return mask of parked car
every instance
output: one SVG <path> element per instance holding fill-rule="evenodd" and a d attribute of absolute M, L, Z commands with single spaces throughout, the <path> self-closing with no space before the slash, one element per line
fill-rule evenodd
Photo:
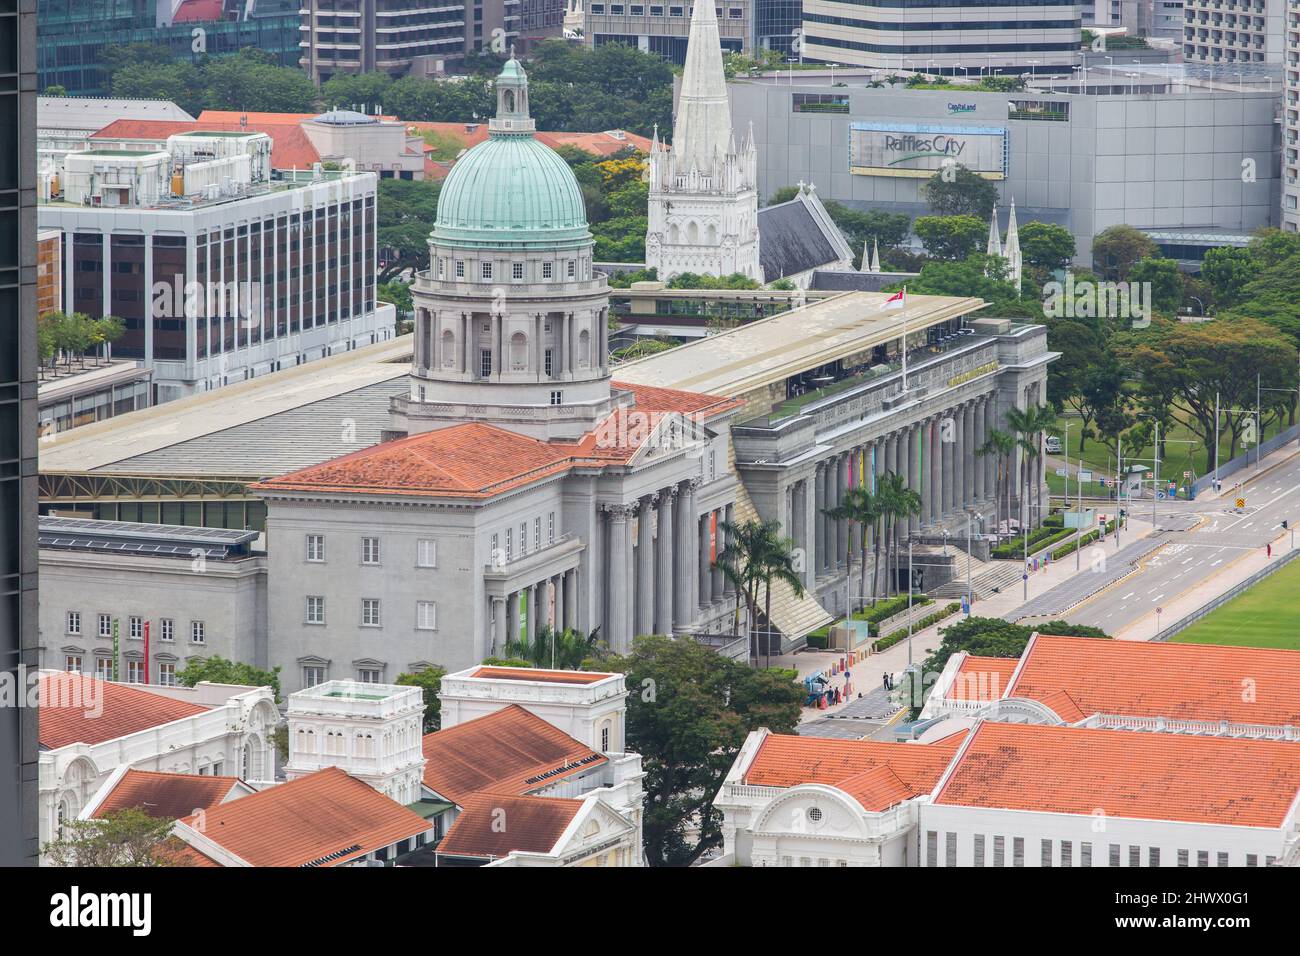
<path fill-rule="evenodd" d="M 1045 449 L 1048 454 L 1058 454 L 1062 452 L 1062 444 L 1061 439 L 1057 436 L 1047 436 L 1045 442 Z"/>

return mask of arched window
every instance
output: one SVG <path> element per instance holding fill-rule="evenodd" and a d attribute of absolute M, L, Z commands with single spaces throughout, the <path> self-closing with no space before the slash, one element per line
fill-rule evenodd
<path fill-rule="evenodd" d="M 678 244 L 680 241 L 680 234 L 678 226 L 675 223 L 670 226 L 668 234 L 668 242 L 671 244 Z"/>
<path fill-rule="evenodd" d="M 590 333 L 585 329 L 580 332 L 578 339 L 579 351 L 578 362 L 579 368 L 587 368 L 590 364 L 589 358 L 590 350 Z"/>
<path fill-rule="evenodd" d="M 522 332 L 516 332 L 511 336 L 510 343 L 511 368 L 518 371 L 526 370 L 528 365 L 528 336 Z"/>
<path fill-rule="evenodd" d="M 707 241 L 709 245 L 717 245 L 717 230 L 715 224 L 710 224 L 707 229 Z"/>
<path fill-rule="evenodd" d="M 447 328 L 442 334 L 442 364 L 446 367 L 454 367 L 456 363 L 457 350 L 456 347 L 456 338 L 454 332 Z"/>
<path fill-rule="evenodd" d="M 504 112 L 515 112 L 515 95 L 513 91 L 508 89 L 504 93 L 503 98 Z"/>
<path fill-rule="evenodd" d="M 699 240 L 699 229 L 697 223 L 693 221 L 688 224 L 687 234 L 688 242 L 690 244 L 698 244 Z"/>

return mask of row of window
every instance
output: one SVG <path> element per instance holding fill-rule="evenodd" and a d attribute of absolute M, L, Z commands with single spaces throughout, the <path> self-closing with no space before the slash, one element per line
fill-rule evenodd
<path fill-rule="evenodd" d="M 132 615 L 127 618 L 126 637 L 141 641 L 144 637 L 145 620 L 142 616 Z M 70 636 L 82 636 L 82 612 L 69 610 L 66 617 L 66 633 Z M 101 638 L 113 638 L 113 618 L 110 614 L 100 613 L 97 617 L 96 635 Z M 161 617 L 157 634 L 158 639 L 165 642 L 173 642 L 175 638 L 175 619 Z M 206 644 L 206 622 L 193 619 L 190 623 L 190 642 L 196 644 Z"/>
<path fill-rule="evenodd" d="M 140 684 L 149 683 L 144 660 L 126 660 L 125 665 L 125 679 L 127 683 Z M 162 686 L 176 686 L 176 664 L 171 662 L 158 662 L 158 684 Z M 113 662 L 111 658 L 95 657 L 93 677 L 103 680 L 113 680 Z M 66 654 L 64 671 L 76 674 L 85 674 L 84 657 L 78 654 Z"/>
<path fill-rule="evenodd" d="M 416 567 L 429 568 L 437 568 L 437 542 L 433 539 L 424 538 L 416 540 Z M 361 537 L 360 546 L 360 565 L 377 566 L 381 564 L 381 543 L 379 537 Z M 321 563 L 326 561 L 326 543 L 324 534 L 307 534 L 305 539 L 306 549 L 306 561 L 314 563 Z"/>
<path fill-rule="evenodd" d="M 1093 867 L 1094 843 L 1082 841 L 1077 844 L 1077 864 L 1074 841 L 1040 839 L 1040 866 Z M 973 866 L 1008 866 L 1006 858 L 1007 844 L 1006 837 L 994 835 L 991 842 L 992 859 L 989 861 L 989 842 L 983 833 L 972 836 Z M 1142 846 L 1111 843 L 1108 847 L 1108 862 L 1110 867 L 1142 867 L 1144 857 Z M 1176 853 L 1176 865 L 1182 867 L 1211 867 L 1211 852 L 1204 850 L 1196 851 L 1194 864 L 1191 850 L 1179 849 Z M 939 831 L 929 830 L 926 834 L 926 866 L 938 866 Z M 957 833 L 944 831 L 945 866 L 957 867 Z M 1011 840 L 1011 867 L 1025 866 L 1025 838 L 1014 836 Z M 1161 848 L 1148 845 L 1145 855 L 1145 866 L 1161 867 Z M 1216 850 L 1213 866 L 1230 867 L 1230 853 Z M 1246 867 L 1259 867 L 1258 854 L 1245 854 Z M 1271 866 L 1276 858 L 1266 855 L 1264 866 Z"/>
<path fill-rule="evenodd" d="M 302 669 L 303 683 L 304 688 L 320 685 L 327 681 L 327 667 L 323 665 L 304 665 Z M 382 668 L 374 667 L 358 667 L 356 671 L 356 678 L 357 682 L 378 684 L 383 682 Z"/>
<path fill-rule="evenodd" d="M 646 16 L 646 5 L 636 4 L 627 5 L 615 3 L 608 5 L 608 14 L 614 16 L 628 15 L 633 16 Z M 739 7 L 727 7 L 726 18 L 737 20 L 744 18 L 744 9 Z M 676 18 L 684 17 L 686 13 L 686 6 L 670 5 L 668 9 L 668 16 Z M 592 15 L 602 15 L 606 14 L 606 3 L 594 3 L 589 7 Z M 661 17 L 665 15 L 665 7 L 661 5 L 649 5 L 649 15 L 653 17 Z M 715 16 L 720 19 L 724 16 L 723 8 L 715 6 Z"/>
<path fill-rule="evenodd" d="M 381 600 L 377 598 L 361 598 L 359 625 L 366 627 L 382 627 Z M 421 630 L 436 630 L 437 612 L 437 602 L 422 600 L 416 602 L 416 629 Z M 321 595 L 308 595 L 305 600 L 305 623 L 311 625 L 322 625 L 326 624 L 325 613 L 325 597 Z"/>
<path fill-rule="evenodd" d="M 517 540 L 513 526 L 504 530 L 504 550 L 500 550 L 502 537 L 499 533 L 491 535 L 490 547 L 493 563 L 499 563 L 503 560 L 507 562 L 513 560 L 517 543 L 519 556 L 526 556 L 529 552 L 528 521 L 518 524 L 518 535 Z M 532 520 L 532 551 L 540 550 L 542 546 L 542 518 L 538 516 Z M 556 534 L 555 512 L 548 512 L 546 523 L 546 539 L 548 546 L 555 544 Z M 552 404 L 557 404 L 562 401 L 562 393 L 556 391 L 552 396 Z"/>
<path fill-rule="evenodd" d="M 510 280 L 515 281 L 522 281 L 526 279 L 526 263 L 518 261 L 510 263 Z M 491 281 L 495 278 L 495 263 L 490 260 L 482 260 L 480 264 L 480 279 Z M 453 261 L 452 269 L 454 278 L 465 279 L 467 274 L 466 260 L 457 259 Z M 544 260 L 541 264 L 541 279 L 545 281 L 554 279 L 554 262 Z M 577 278 L 578 265 L 576 260 L 570 259 L 565 261 L 565 278 L 572 280 Z M 439 257 L 437 261 L 437 279 L 445 279 L 448 260 Z M 584 262 L 583 270 L 584 274 L 583 278 L 590 278 L 589 266 Z"/>

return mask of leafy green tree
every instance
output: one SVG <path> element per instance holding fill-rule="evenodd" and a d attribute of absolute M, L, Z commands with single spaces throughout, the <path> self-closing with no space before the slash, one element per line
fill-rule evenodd
<path fill-rule="evenodd" d="M 950 167 L 938 171 L 921 186 L 921 196 L 936 216 L 969 216 L 979 219 L 986 228 L 998 196 L 995 184 L 962 164 L 958 163 Z"/>
<path fill-rule="evenodd" d="M 1261 272 L 1261 265 L 1248 248 L 1220 247 L 1207 250 L 1201 266 L 1202 277 L 1211 287 L 1216 303 L 1229 307 L 1238 300 L 1245 286 Z"/>
<path fill-rule="evenodd" d="M 275 700 L 279 703 L 281 686 L 279 676 L 281 668 L 277 666 L 267 670 L 245 663 L 232 661 L 217 655 L 200 661 L 191 661 L 175 676 L 182 686 L 193 687 L 202 682 L 258 687 L 267 686 L 272 688 Z"/>
<path fill-rule="evenodd" d="M 1107 640 L 1108 635 L 1100 628 L 1055 621 L 1033 626 L 1013 624 L 1000 619 L 973 616 L 941 629 L 941 645 L 922 665 L 926 675 L 938 675 L 953 654 L 963 650 L 972 656 L 1009 658 L 1019 658 L 1034 632 L 1059 636 L 1089 637 Z"/>
<path fill-rule="evenodd" d="M 995 528 L 1001 529 L 1004 516 L 1009 520 L 1010 515 L 1010 471 L 1012 458 L 1016 447 L 1016 438 L 1011 433 L 994 428 L 988 431 L 984 445 L 976 450 L 977 457 L 994 456 L 996 460 L 995 479 Z M 1004 511 L 1004 495 L 1006 507 Z"/>
<path fill-rule="evenodd" d="M 1069 266 L 1076 253 L 1076 244 L 1073 234 L 1067 229 L 1058 225 L 1036 221 L 1029 221 L 1019 228 L 1019 239 L 1024 263 L 1048 270 L 1064 269 Z"/>
<path fill-rule="evenodd" d="M 965 215 L 929 216 L 918 217 L 913 224 L 913 230 L 929 254 L 939 259 L 954 261 L 964 260 L 980 251 L 987 238 L 987 225 L 976 217 Z"/>
<path fill-rule="evenodd" d="M 394 79 L 384 71 L 360 74 L 337 73 L 321 85 L 320 98 L 326 108 L 339 108 L 356 109 L 362 106 L 377 107 L 382 108 L 386 94 L 392 86 Z"/>
<path fill-rule="evenodd" d="M 735 289 L 739 290 L 758 289 L 762 287 L 761 283 L 740 273 L 734 273 L 724 276 L 718 276 L 686 272 L 679 274 L 669 281 L 668 288 L 677 289 Z"/>
<path fill-rule="evenodd" d="M 892 566 L 892 573 L 887 573 L 886 592 L 896 590 L 900 560 L 900 529 L 911 517 L 920 513 L 922 509 L 921 497 L 913 490 L 907 487 L 905 475 L 886 471 L 877 482 L 876 493 L 881 502 L 881 508 L 885 525 L 885 539 L 888 549 L 886 556 L 886 570 Z"/>
<path fill-rule="evenodd" d="M 1043 318 L 1041 301 L 1032 296 L 1017 296 L 1015 287 L 1009 280 L 1005 261 L 998 257 L 985 256 L 982 252 L 957 261 L 927 260 L 916 277 L 906 281 L 908 293 L 923 294 L 979 297 L 990 303 L 987 313 L 1005 317 L 1023 317 L 1042 322 Z M 891 290 L 902 284 L 898 282 Z"/>
<path fill-rule="evenodd" d="M 705 853 L 722 845 L 721 814 L 712 803 L 749 732 L 764 727 L 777 734 L 792 734 L 798 722 L 803 690 L 783 671 L 757 669 L 732 661 L 693 641 L 651 636 L 637 639 L 630 654 L 610 662 L 611 669 L 624 673 L 628 689 L 627 748 L 642 755 L 645 794 L 643 832 L 644 853 L 651 866 L 689 866 Z"/>
<path fill-rule="evenodd" d="M 1135 262 L 1129 271 L 1129 282 L 1150 283 L 1151 291 L 1151 300 L 1149 304 L 1156 310 L 1169 315 L 1176 314 L 1182 304 L 1183 298 L 1183 278 L 1175 261 L 1171 259 L 1155 257 L 1149 257 Z"/>
<path fill-rule="evenodd" d="M 151 817 L 138 808 L 129 807 L 108 814 L 101 818 L 62 822 L 60 835 L 41 847 L 49 865 L 59 867 L 130 867 L 151 868 L 171 865 L 171 859 L 166 847 L 175 819 Z"/>
<path fill-rule="evenodd" d="M 1116 225 L 1106 229 L 1094 237 L 1092 246 L 1093 270 L 1104 279 L 1114 281 L 1127 281 L 1131 267 L 1142 259 L 1156 257 L 1160 255 L 1158 245 L 1144 233 L 1128 225 Z"/>
<path fill-rule="evenodd" d="M 399 674 L 395 681 L 397 685 L 421 687 L 424 705 L 423 732 L 430 733 L 439 730 L 441 726 L 439 693 L 442 678 L 446 676 L 446 671 L 443 667 L 429 666 L 416 671 Z"/>
<path fill-rule="evenodd" d="M 860 538 L 860 574 L 859 597 L 866 595 L 866 557 L 868 546 L 868 530 L 874 527 L 881 518 L 882 501 L 866 487 L 854 485 L 847 488 L 840 504 L 825 510 L 826 515 L 838 521 L 847 520 L 850 526 L 849 534 L 853 534 L 855 526 Z M 876 604 L 875 575 L 872 575 L 872 606 Z M 849 550 L 848 562 L 850 574 L 853 549 Z"/>
<path fill-rule="evenodd" d="M 378 216 L 377 241 L 384 264 L 376 280 L 381 286 L 408 269 L 419 271 L 428 268 L 428 238 L 436 220 L 437 207 L 441 184 L 435 181 L 387 179 L 380 181 L 378 187 Z"/>
<path fill-rule="evenodd" d="M 781 537 L 779 521 L 751 521 L 741 523 L 722 522 L 726 542 L 714 563 L 743 595 L 747 604 L 750 625 L 752 654 L 758 657 L 757 626 L 760 592 L 763 599 L 763 619 L 770 630 L 771 587 L 774 581 L 786 583 L 798 597 L 805 592 L 793 553 L 794 547 L 792 540 Z M 771 637 L 770 632 L 764 642 L 770 663 Z"/>
<path fill-rule="evenodd" d="M 317 101 L 317 92 L 310 78 L 302 71 L 293 67 L 280 67 L 266 61 L 265 55 L 251 48 L 244 48 L 234 55 L 209 60 L 202 69 L 206 109 L 276 112 L 313 112 Z"/>
<path fill-rule="evenodd" d="M 506 656 L 528 661 L 535 667 L 551 669 L 574 670 L 584 669 L 588 664 L 595 664 L 608 655 L 608 646 L 599 638 L 599 627 L 587 633 L 571 628 L 556 630 L 547 625 L 540 625 L 536 630 L 534 639 L 530 641 L 525 637 L 518 637 L 507 641 L 503 650 Z"/>

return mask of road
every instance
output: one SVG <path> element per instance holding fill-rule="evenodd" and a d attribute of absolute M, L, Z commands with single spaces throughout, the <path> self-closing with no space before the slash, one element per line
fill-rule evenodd
<path fill-rule="evenodd" d="M 1286 533 L 1279 525 L 1286 518 L 1293 528 L 1300 518 L 1300 455 L 1293 455 L 1269 469 L 1267 465 L 1257 478 L 1238 476 L 1244 487 L 1234 494 L 1230 483 L 1218 500 L 1202 498 L 1194 502 L 1157 502 L 1155 508 L 1159 525 L 1185 527 L 1191 516 L 1200 520 L 1194 530 L 1162 532 L 1163 546 L 1139 561 L 1141 570 L 1074 607 L 1065 617 L 1070 623 L 1094 625 L 1113 633 L 1216 575 L 1244 555 L 1261 551 Z M 1151 514 L 1151 500 L 1135 502 L 1132 510 L 1146 516 Z M 1239 513 L 1234 507 L 1236 496 L 1246 500 L 1246 507 Z"/>

